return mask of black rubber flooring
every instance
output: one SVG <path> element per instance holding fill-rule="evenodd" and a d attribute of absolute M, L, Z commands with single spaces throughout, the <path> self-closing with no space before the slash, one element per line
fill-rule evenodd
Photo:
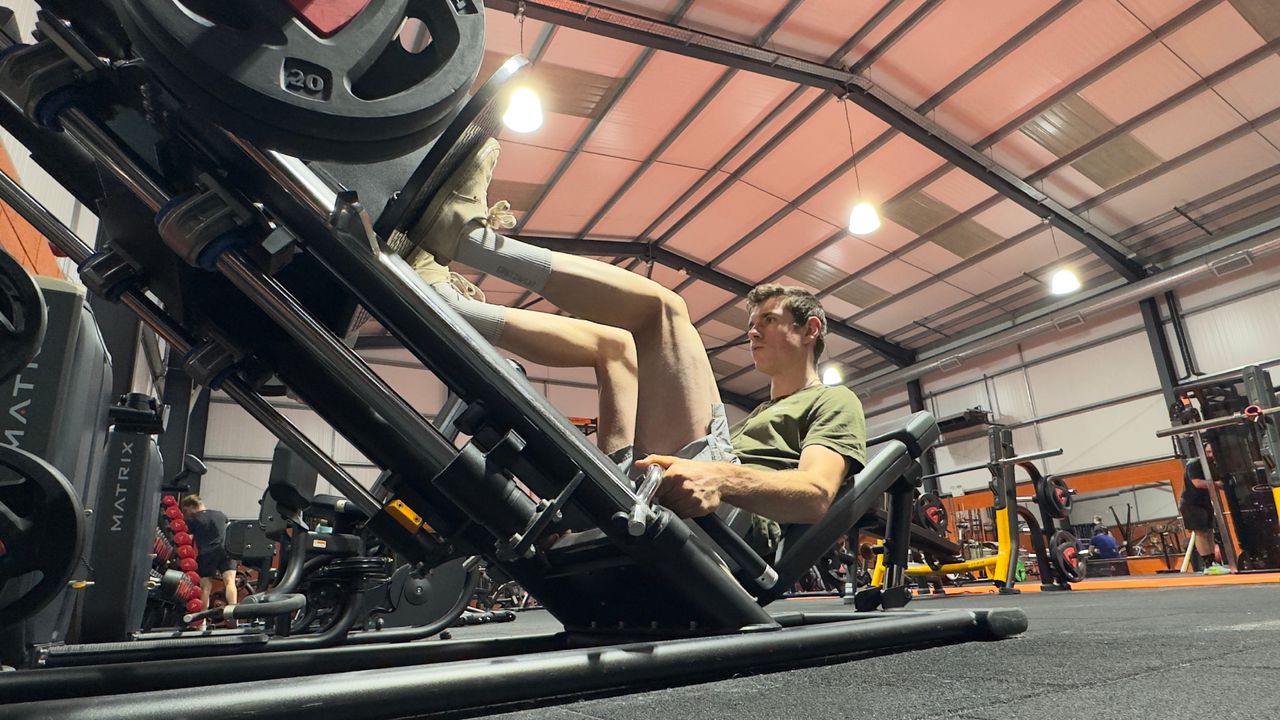
<path fill-rule="evenodd" d="M 836 664 L 516 710 L 489 716 L 506 720 L 629 720 L 643 718 L 685 718 L 715 720 L 862 718 L 1075 719 L 1192 718 L 1213 720 L 1280 719 L 1280 592 L 1272 585 L 1058 593 L 1029 593 L 1017 596 L 961 596 L 913 601 L 911 609 L 1022 607 L 1030 619 L 1025 635 L 996 642 L 970 643 L 915 650 Z M 559 626 L 545 611 L 523 612 L 516 622 L 456 630 L 457 638 L 547 632 Z M 797 600 L 771 605 L 771 611 L 847 610 L 838 600 Z"/>

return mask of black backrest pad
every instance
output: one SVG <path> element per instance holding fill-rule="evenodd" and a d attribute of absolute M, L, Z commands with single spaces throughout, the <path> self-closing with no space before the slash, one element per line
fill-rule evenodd
<path fill-rule="evenodd" d="M 779 577 L 774 589 L 784 591 L 844 534 L 848 532 L 862 517 L 876 506 L 891 486 L 906 474 L 915 463 L 907 444 L 895 439 L 886 441 L 882 450 L 868 461 L 867 466 L 842 488 L 823 519 L 795 536 L 794 540 L 789 536 L 783 550 L 783 557 L 774 565 Z"/>

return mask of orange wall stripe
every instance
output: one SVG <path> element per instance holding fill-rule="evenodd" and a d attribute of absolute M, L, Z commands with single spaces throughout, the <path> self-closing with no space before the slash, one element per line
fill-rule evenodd
<path fill-rule="evenodd" d="M 42 235 L 6 203 L 0 202 L 0 245 L 32 274 L 63 278 L 47 239 Z M 14 166 L 5 148 L 0 144 L 0 168 L 11 178 L 18 180 Z"/>

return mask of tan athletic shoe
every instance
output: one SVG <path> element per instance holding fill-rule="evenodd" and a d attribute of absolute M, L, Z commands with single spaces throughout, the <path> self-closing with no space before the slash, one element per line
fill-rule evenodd
<path fill-rule="evenodd" d="M 499 155 L 500 147 L 497 139 L 489 138 L 476 149 L 446 180 L 409 233 L 413 248 L 430 252 L 440 264 L 449 265 L 456 257 L 459 240 L 470 231 L 483 227 L 492 227 L 487 202 L 487 193 Z"/>
<path fill-rule="evenodd" d="M 448 267 L 437 262 L 432 254 L 421 250 L 415 258 L 413 265 L 414 270 L 426 284 L 433 285 L 446 282 L 465 297 L 482 302 L 487 300 L 482 290 L 458 273 L 450 271 Z"/>

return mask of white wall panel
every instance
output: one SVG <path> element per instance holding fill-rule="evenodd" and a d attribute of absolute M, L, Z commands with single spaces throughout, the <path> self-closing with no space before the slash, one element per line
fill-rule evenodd
<path fill-rule="evenodd" d="M 1273 253 L 1257 259 L 1252 267 L 1220 277 L 1210 274 L 1177 289 L 1177 296 L 1184 313 L 1190 314 L 1222 300 L 1275 282 L 1280 276 L 1280 253 Z"/>
<path fill-rule="evenodd" d="M 985 376 L 1021 366 L 1022 362 L 1016 345 L 1002 347 L 979 356 L 965 360 L 961 366 L 945 371 L 939 370 L 931 372 L 921 379 L 923 389 L 927 392 L 931 392 L 936 388 L 949 388 L 966 383 L 980 380 Z"/>
<path fill-rule="evenodd" d="M 1236 368 L 1244 365 L 1272 360 L 1280 356 L 1280 288 L 1234 301 L 1206 311 L 1188 314 L 1186 321 L 1188 333 L 1199 367 L 1203 372 L 1212 373 Z"/>
<path fill-rule="evenodd" d="M 984 380 L 981 380 L 932 396 L 931 401 L 932 410 L 936 418 L 944 418 L 958 414 L 968 409 L 977 408 L 990 411 L 993 403 Z"/>
<path fill-rule="evenodd" d="M 370 463 L 369 459 L 365 456 L 353 445 L 345 439 L 342 435 L 335 432 L 333 438 L 332 456 L 334 460 L 341 464 L 363 464 Z"/>
<path fill-rule="evenodd" d="M 1150 393 L 1139 399 L 1014 429 L 1014 445 L 1019 454 L 1045 448 L 1064 447 L 1064 456 L 1038 462 L 1046 473 L 1090 469 L 1171 456 L 1170 443 L 1154 438 L 1154 431 L 1168 425 L 1152 357 L 1137 305 L 1085 318 L 1085 325 L 1065 331 L 1047 333 L 1012 348 L 1004 348 L 950 371 L 931 373 L 920 380 L 930 405 L 941 417 L 976 405 L 992 410 L 1000 421 L 1012 423 L 1110 401 L 1136 393 Z M 1271 363 L 1280 357 L 1280 289 L 1273 286 L 1280 275 L 1280 253 L 1259 258 L 1252 269 L 1220 278 L 1208 277 L 1178 289 L 1190 336 L 1203 371 L 1216 372 L 1256 363 Z M 940 468 L 959 466 L 961 456 L 976 463 L 986 460 L 985 440 L 969 440 L 973 451 L 956 447 L 938 450 Z M 986 485 L 985 471 L 940 480 L 944 491 L 970 489 Z M 876 412 L 890 394 L 885 393 L 867 403 L 869 428 L 885 425 L 892 417 Z M 1152 497 L 1141 502 L 1170 510 Z M 1025 373 L 1019 361 L 1019 348 L 1028 363 Z M 966 382 L 988 374 L 987 384 Z M 1174 342 L 1172 329 L 1167 327 L 1170 343 Z M 984 396 L 989 388 L 990 408 Z M 896 395 L 905 402 L 905 392 Z"/>
<path fill-rule="evenodd" d="M 875 415 L 870 415 L 866 416 L 867 432 L 868 438 L 883 433 L 901 421 L 903 417 L 903 413 L 893 412 L 885 412 Z"/>
<path fill-rule="evenodd" d="M 963 466 L 988 462 L 990 458 L 988 438 L 984 434 L 969 439 L 950 442 L 935 449 L 935 458 L 938 471 L 942 472 Z M 943 477 L 939 479 L 940 489 L 946 494 L 961 494 L 970 490 L 984 487 L 989 483 L 990 475 L 986 469 L 982 469 Z"/>
<path fill-rule="evenodd" d="M 873 396 L 860 398 L 863 404 L 864 412 L 868 417 L 879 414 L 895 406 L 902 405 L 900 409 L 894 411 L 901 415 L 909 413 L 906 408 L 908 400 L 905 388 L 900 391 L 884 391 Z"/>
<path fill-rule="evenodd" d="M 1045 448 L 1063 447 L 1064 455 L 1046 459 L 1046 466 L 1053 474 L 1094 469 L 1171 456 L 1170 441 L 1154 437 L 1156 431 L 1169 425 L 1162 396 L 1157 392 L 1152 395 L 1127 402 L 1073 415 L 1038 424 Z"/>
<path fill-rule="evenodd" d="M 214 458 L 218 456 L 270 460 L 278 439 L 237 405 L 212 401 L 210 407 L 206 441 L 206 453 Z M 332 429 L 312 411 L 304 409 L 284 408 L 280 412 L 292 422 L 309 438 L 326 452 L 332 452 L 334 447 Z"/>
<path fill-rule="evenodd" d="M 435 377 L 424 369 L 392 366 L 374 362 L 370 364 L 373 371 L 420 413 L 434 414 L 443 403 L 446 391 L 442 383 Z"/>
<path fill-rule="evenodd" d="M 360 484 L 367 489 L 372 487 L 381 472 L 378 468 L 356 467 L 346 466 L 344 469 Z M 316 494 L 342 495 L 324 478 L 318 478 L 316 488 Z M 265 491 L 265 484 L 263 488 Z"/>
<path fill-rule="evenodd" d="M 1158 380 L 1149 345 L 1144 334 L 1134 334 L 1080 351 L 1067 353 L 1057 358 L 1029 366 L 1028 373 L 1037 411 L 1041 416 L 1158 387 Z"/>
<path fill-rule="evenodd" d="M 1020 369 L 996 375 L 990 379 L 990 384 L 994 407 L 992 409 L 999 421 L 1008 423 L 1032 418 L 1035 414 L 1028 391 L 1025 373 Z"/>
<path fill-rule="evenodd" d="M 1140 313 L 1136 305 L 1106 314 L 1085 316 L 1084 324 L 1062 331 L 1051 331 L 1030 339 L 1022 344 L 1023 356 L 1027 362 L 1039 359 L 1058 356 L 1084 344 L 1129 330 L 1142 329 L 1142 321 Z M 1065 317 L 1068 312 L 1054 314 L 1054 317 Z"/>
<path fill-rule="evenodd" d="M 213 462 L 207 462 L 208 472 L 201 479 L 201 496 L 209 508 L 222 511 L 231 519 L 246 519 L 257 518 L 259 514 L 259 502 L 268 480 L 270 467 L 268 463 Z"/>

